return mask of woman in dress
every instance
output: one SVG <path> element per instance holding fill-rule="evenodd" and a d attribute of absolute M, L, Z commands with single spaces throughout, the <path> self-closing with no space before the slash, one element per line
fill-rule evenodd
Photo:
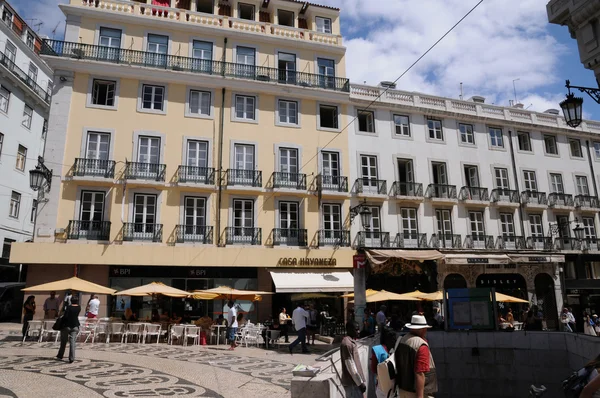
<path fill-rule="evenodd" d="M 591 318 L 587 312 L 584 312 L 583 318 L 584 326 L 584 333 L 587 335 L 596 336 L 595 325 Z"/>

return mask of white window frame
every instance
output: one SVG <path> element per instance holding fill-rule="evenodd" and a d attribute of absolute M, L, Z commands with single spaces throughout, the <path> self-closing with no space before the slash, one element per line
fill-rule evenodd
<path fill-rule="evenodd" d="M 231 117 L 231 121 L 234 122 L 258 124 L 259 118 L 259 96 L 246 93 L 233 93 L 232 96 Z M 253 99 L 254 105 L 253 113 L 254 112 L 253 118 L 242 118 L 238 117 L 237 112 L 237 102 L 238 98 L 242 99 L 245 98 L 244 103 L 246 108 L 248 103 L 248 99 Z M 246 110 L 244 110 L 244 114 L 247 114 Z"/>
<path fill-rule="evenodd" d="M 23 145 L 18 145 L 18 149 L 16 159 L 15 169 L 20 171 L 23 172 L 25 171 L 27 156 L 28 148 Z M 23 148 L 24 152 L 20 151 L 21 148 Z"/>
<path fill-rule="evenodd" d="M 336 105 L 333 105 L 329 103 L 317 103 L 317 130 L 334 132 L 338 132 L 341 130 L 340 125 L 341 123 L 340 106 Z M 321 126 L 321 107 L 332 108 L 336 108 L 337 118 L 337 128 L 325 127 Z"/>
<path fill-rule="evenodd" d="M 402 138 L 407 139 L 412 138 L 411 128 L 410 123 L 410 116 L 408 115 L 393 113 L 392 116 L 392 136 L 395 138 Z M 405 118 L 406 123 L 402 122 L 398 123 L 396 118 Z M 400 130 L 400 133 L 397 132 Z"/>
<path fill-rule="evenodd" d="M 558 143 L 557 136 L 548 134 L 543 134 L 544 150 L 545 155 L 554 157 L 558 157 L 560 156 L 558 147 Z M 552 139 L 554 143 L 554 148 L 556 152 L 557 153 L 548 152 L 548 148 L 547 144 L 546 139 Z"/>
<path fill-rule="evenodd" d="M 112 110 L 117 110 L 118 104 L 119 95 L 120 79 L 99 77 L 98 76 L 94 76 L 89 78 L 88 91 L 87 96 L 86 107 L 91 108 L 103 109 Z M 103 82 L 111 82 L 115 84 L 114 88 L 113 99 L 113 105 L 106 105 L 94 104 L 94 89 L 96 81 Z"/>
<path fill-rule="evenodd" d="M 34 110 L 32 107 L 25 103 L 24 106 L 23 115 L 23 119 L 21 125 L 27 129 L 29 130 L 31 129 Z"/>
<path fill-rule="evenodd" d="M 22 196 L 19 192 L 13 191 L 11 193 L 9 209 L 9 217 L 11 218 L 18 219 L 19 217 L 21 201 L 22 201 Z"/>
<path fill-rule="evenodd" d="M 475 146 L 475 130 L 473 124 L 458 122 L 457 126 L 459 137 L 459 143 L 463 145 Z M 463 126 L 465 127 L 465 131 L 463 133 Z M 470 127 L 470 133 L 469 131 L 467 127 Z M 472 139 L 469 142 L 469 136 Z"/>
<path fill-rule="evenodd" d="M 444 142 L 443 120 L 441 119 L 430 118 L 426 118 L 426 126 L 427 131 L 426 140 L 433 142 Z M 439 131 L 436 129 L 435 123 L 439 123 Z M 428 123 L 433 122 L 433 130 Z"/>
<path fill-rule="evenodd" d="M 575 186 L 577 194 L 578 195 L 590 195 L 590 192 L 588 180 L 587 176 L 583 175 L 575 175 Z"/>
<path fill-rule="evenodd" d="M 11 91 L 6 88 L 5 86 L 1 85 L 0 86 L 0 112 L 7 114 L 8 112 L 9 107 L 10 103 Z"/>
<path fill-rule="evenodd" d="M 529 153 L 527 154 L 533 153 L 533 149 L 531 141 L 531 136 L 529 132 L 519 131 L 517 131 L 517 141 L 518 151 L 524 153 Z M 521 146 L 521 137 L 526 137 L 526 141 L 527 143 L 528 149 L 523 149 Z"/>
<path fill-rule="evenodd" d="M 569 138 L 569 149 L 570 157 L 574 159 L 584 159 L 582 146 L 581 145 L 581 141 L 578 139 Z M 573 151 L 574 149 L 574 144 L 577 145 L 576 150 L 578 150 L 578 155 Z"/>
<path fill-rule="evenodd" d="M 498 149 L 505 150 L 504 136 L 502 128 L 497 127 L 493 126 L 488 126 L 488 135 L 489 139 L 490 149 Z M 499 136 L 498 134 L 499 131 Z"/>
<path fill-rule="evenodd" d="M 315 19 L 315 31 L 319 33 L 330 34 L 332 34 L 332 20 L 333 19 L 324 17 L 316 16 Z M 327 21 L 329 24 L 328 28 L 327 26 Z M 322 22 L 320 27 L 320 21 Z"/>
<path fill-rule="evenodd" d="M 166 115 L 168 106 L 168 84 L 158 84 L 144 81 L 139 83 L 137 111 L 141 113 L 145 113 Z M 145 86 L 162 87 L 163 89 L 163 110 L 151 109 L 147 109 L 143 107 L 143 95 Z M 154 100 L 151 101 L 154 103 Z"/>
<path fill-rule="evenodd" d="M 582 221 L 584 232 L 584 239 L 597 239 L 595 221 L 596 220 L 592 217 L 582 217 Z"/>
<path fill-rule="evenodd" d="M 357 127 L 359 132 L 364 134 L 373 135 L 377 135 L 375 112 L 369 110 L 357 109 L 356 122 Z M 366 130 L 361 130 L 360 125 L 360 117 L 364 115 L 367 117 L 366 124 Z M 369 117 L 372 118 L 369 123 Z"/>
<path fill-rule="evenodd" d="M 186 91 L 186 98 L 185 111 L 184 113 L 185 117 L 197 118 L 202 119 L 214 119 L 214 91 L 210 90 L 188 87 Z M 199 93 L 200 97 L 200 101 L 199 112 L 192 112 L 191 106 L 193 93 Z M 202 107 L 201 105 L 202 101 L 202 97 L 207 95 L 209 96 L 208 109 L 208 113 L 202 113 Z"/>
<path fill-rule="evenodd" d="M 537 180 L 537 175 L 536 171 L 532 170 L 523 170 L 523 186 L 525 191 L 539 192 L 539 186 Z M 532 189 L 532 185 L 535 185 L 535 189 Z M 529 177 L 533 176 L 533 180 Z M 529 189 L 528 187 L 529 184 Z"/>
<path fill-rule="evenodd" d="M 275 125 L 279 126 L 288 127 L 299 128 L 301 127 L 300 118 L 301 115 L 300 110 L 300 100 L 292 100 L 284 98 L 276 98 L 275 121 Z M 296 107 L 296 123 L 282 122 L 280 118 L 281 116 L 280 108 L 282 103 L 294 103 Z M 286 108 L 289 113 L 289 108 L 288 110 L 286 106 Z"/>
<path fill-rule="evenodd" d="M 39 71 L 37 66 L 32 62 L 30 61 L 27 75 L 33 82 L 37 84 L 38 71 Z"/>
<path fill-rule="evenodd" d="M 500 224 L 499 234 L 502 238 L 509 236 L 516 236 L 515 226 L 514 221 L 514 214 L 510 213 L 500 213 L 498 220 Z"/>
<path fill-rule="evenodd" d="M 493 177 L 494 179 L 494 184 L 495 188 L 505 190 L 510 190 L 510 179 L 509 172 L 508 168 L 504 167 L 494 167 L 493 171 L 494 171 Z M 506 185 L 503 183 L 506 182 Z"/>
<path fill-rule="evenodd" d="M 485 219 L 483 211 L 468 211 L 468 223 L 470 234 L 473 238 L 473 235 L 482 236 L 485 238 L 486 233 L 485 228 Z M 473 228 L 474 225 L 477 228 Z M 479 226 L 481 226 L 481 231 L 479 227 Z"/>
<path fill-rule="evenodd" d="M 530 234 L 531 237 L 536 238 L 544 238 L 543 219 L 542 214 L 529 214 Z"/>
<path fill-rule="evenodd" d="M 190 226 L 197 228 L 198 227 L 207 227 L 209 223 L 208 222 L 208 217 L 209 213 L 208 208 L 208 200 L 205 196 L 201 196 L 182 194 L 181 220 L 181 224 L 184 228 Z M 193 210 L 193 223 L 188 225 L 187 222 L 187 209 L 191 207 Z M 202 224 L 197 224 L 198 218 L 202 219 L 205 222 Z M 193 201 L 193 206 L 188 206 L 188 199 Z M 203 214 L 198 214 L 198 209 L 203 210 Z"/>
<path fill-rule="evenodd" d="M 418 219 L 419 213 L 417 208 L 407 207 L 402 207 L 400 210 L 400 232 L 406 240 L 410 234 L 415 234 L 418 240 L 419 230 L 419 224 Z M 404 228 L 406 224 L 408 228 Z M 412 224 L 414 224 L 414 229 Z"/>
<path fill-rule="evenodd" d="M 564 180 L 562 174 L 558 173 L 549 173 L 550 189 L 551 193 L 553 193 L 564 194 L 565 192 Z M 560 190 L 558 190 L 559 184 L 560 186 Z M 556 190 L 555 188 L 556 185 Z"/>
<path fill-rule="evenodd" d="M 85 159 L 101 160 L 99 156 L 101 152 L 99 150 L 93 151 L 98 153 L 96 157 L 89 157 L 90 149 L 90 135 L 97 135 L 99 138 L 103 136 L 108 136 L 108 147 L 107 158 L 103 160 L 111 160 L 112 138 L 113 138 L 111 134 L 103 131 L 93 131 L 89 130 L 91 131 L 87 131 L 86 137 L 85 150 Z M 100 141 L 97 142 L 100 143 Z"/>
<path fill-rule="evenodd" d="M 594 156 L 596 161 L 600 161 L 600 142 L 598 141 L 593 141 L 592 144 L 594 148 Z"/>
<path fill-rule="evenodd" d="M 339 203 L 323 203 L 322 206 L 321 218 L 322 222 L 322 230 L 331 232 L 335 231 L 344 231 L 344 221 L 342 213 L 342 205 Z M 337 223 L 339 224 L 339 228 L 327 228 L 326 226 L 327 222 L 333 226 Z M 329 213 L 331 219 L 326 219 L 326 213 Z M 339 220 L 335 222 L 335 215 L 339 215 Z M 326 209 L 330 209 L 327 212 Z"/>

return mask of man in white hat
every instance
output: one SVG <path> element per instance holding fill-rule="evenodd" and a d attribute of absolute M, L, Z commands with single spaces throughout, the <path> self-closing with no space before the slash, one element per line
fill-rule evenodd
<path fill-rule="evenodd" d="M 395 353 L 395 360 L 397 372 L 396 381 L 400 398 L 422 398 L 431 396 L 437 392 L 437 380 L 434 362 L 427 341 L 425 340 L 427 329 L 431 328 L 423 315 L 413 315 L 410 323 L 404 326 L 409 329 L 409 333 L 402 338 Z"/>

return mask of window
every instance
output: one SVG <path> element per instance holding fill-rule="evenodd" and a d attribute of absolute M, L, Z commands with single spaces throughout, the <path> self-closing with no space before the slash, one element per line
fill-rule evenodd
<path fill-rule="evenodd" d="M 507 237 L 514 236 L 515 232 L 514 228 L 513 215 L 509 213 L 501 213 L 500 215 L 501 231 L 503 237 L 505 238 Z"/>
<path fill-rule="evenodd" d="M 135 228 L 135 232 L 148 233 L 154 233 L 154 225 L 157 224 L 157 196 L 148 194 L 134 194 L 134 204 L 133 221 L 136 225 Z"/>
<path fill-rule="evenodd" d="M 531 152 L 532 150 L 530 136 L 528 132 L 518 132 L 517 134 L 519 151 L 520 150 L 521 151 Z"/>
<path fill-rule="evenodd" d="M 169 37 L 168 36 L 152 34 L 147 34 L 147 52 L 162 55 L 166 55 L 168 52 Z"/>
<path fill-rule="evenodd" d="M 478 173 L 478 168 L 477 166 L 469 165 L 465 165 L 464 169 L 465 175 L 465 180 L 468 187 L 476 188 L 480 187 L 480 185 Z"/>
<path fill-rule="evenodd" d="M 537 237 L 539 242 L 539 238 L 543 238 L 544 236 L 542 220 L 542 216 L 538 214 L 531 214 L 533 215 L 529 215 L 530 229 L 531 235 L 534 239 L 535 242 Z"/>
<path fill-rule="evenodd" d="M 367 206 L 371 213 L 368 219 L 369 223 L 368 228 L 363 223 L 363 229 L 368 231 L 375 232 L 381 232 L 381 225 L 380 206 Z M 370 234 L 369 238 L 370 237 L 378 239 L 380 238 L 379 234 Z M 362 218 L 361 221 L 362 224 Z"/>
<path fill-rule="evenodd" d="M 32 120 L 33 114 L 33 109 L 25 103 L 24 108 L 23 115 L 22 124 L 25 128 L 30 129 L 31 127 Z"/>
<path fill-rule="evenodd" d="M 142 87 L 142 108 L 148 110 L 153 110 L 164 111 L 165 91 L 165 86 L 159 86 L 144 84 Z"/>
<path fill-rule="evenodd" d="M 92 104 L 102 106 L 113 107 L 115 104 L 115 99 L 116 81 L 110 81 L 106 80 L 94 79 L 92 87 Z"/>
<path fill-rule="evenodd" d="M 596 159 L 600 159 L 600 142 L 593 142 L 594 151 L 596 158 Z"/>
<path fill-rule="evenodd" d="M 296 84 L 296 56 L 295 54 L 279 52 L 277 57 L 279 77 L 279 81 L 282 83 Z"/>
<path fill-rule="evenodd" d="M 566 262 L 565 265 L 565 279 L 576 279 L 576 272 L 575 263 L 573 262 Z"/>
<path fill-rule="evenodd" d="M 503 148 L 504 146 L 502 130 L 498 128 L 490 127 L 489 126 L 490 143 L 492 147 L 498 147 Z"/>
<path fill-rule="evenodd" d="M 325 231 L 341 231 L 342 229 L 341 206 L 338 204 L 323 204 L 323 227 Z M 332 238 L 331 234 L 327 235 L 326 234 L 326 238 Z M 335 236 L 339 238 L 339 236 Z"/>
<path fill-rule="evenodd" d="M 212 70 L 213 43 L 209 42 L 194 40 L 192 47 L 192 68 L 195 70 L 205 71 L 210 73 Z"/>
<path fill-rule="evenodd" d="M 576 184 L 577 194 L 580 195 L 589 195 L 589 190 L 587 177 L 585 176 L 576 176 Z"/>
<path fill-rule="evenodd" d="M 118 29 L 108 28 L 104 27 L 100 27 L 99 34 L 99 46 L 102 46 L 102 48 L 98 49 L 98 55 L 100 59 L 110 59 L 119 60 L 121 43 L 122 31 Z"/>
<path fill-rule="evenodd" d="M 569 142 L 571 154 L 572 157 L 581 158 L 583 158 L 582 150 L 580 141 L 577 139 L 569 139 Z"/>
<path fill-rule="evenodd" d="M 5 134 L 0 133 L 0 155 L 1 157 L 3 147 L 4 135 Z"/>
<path fill-rule="evenodd" d="M 89 230 L 91 225 L 93 222 L 98 223 L 103 221 L 104 215 L 104 208 L 106 193 L 97 191 L 81 191 L 81 198 L 79 220 L 84 228 L 81 229 Z"/>
<path fill-rule="evenodd" d="M 99 160 L 109 160 L 110 142 L 110 134 L 104 133 L 93 132 L 89 132 L 87 138 L 86 155 L 86 159 Z"/>
<path fill-rule="evenodd" d="M 255 107 L 256 97 L 252 96 L 236 95 L 235 98 L 235 115 L 236 119 L 247 120 L 256 120 Z"/>
<path fill-rule="evenodd" d="M 416 193 L 414 192 L 415 188 L 413 185 L 414 181 L 414 174 L 413 161 L 410 159 L 398 159 L 398 181 L 401 185 L 400 186 L 400 195 L 408 195 L 409 191 L 414 194 L 408 196 L 416 196 Z"/>
<path fill-rule="evenodd" d="M 283 124 L 287 124 L 298 125 L 298 104 L 296 101 L 278 100 L 279 123 Z"/>
<path fill-rule="evenodd" d="M 238 8 L 238 18 L 248 20 L 255 20 L 255 9 L 254 5 L 250 4 L 239 3 Z"/>
<path fill-rule="evenodd" d="M 254 227 L 254 200 L 238 199 L 233 200 L 233 218 L 234 236 L 246 236 L 250 239 L 253 235 L 252 232 L 245 229 Z"/>
<path fill-rule="evenodd" d="M 30 61 L 28 72 L 28 76 L 31 81 L 35 83 L 37 82 L 38 68 L 31 62 Z"/>
<path fill-rule="evenodd" d="M 289 240 L 294 240 L 296 245 L 298 244 L 298 234 L 287 230 L 295 230 L 299 229 L 299 207 L 298 202 L 290 202 L 280 201 L 279 204 L 279 224 L 278 228 L 282 229 L 280 239 L 285 242 L 286 240 L 288 244 L 293 243 Z"/>
<path fill-rule="evenodd" d="M 295 25 L 295 17 L 294 12 L 289 11 L 285 10 L 279 10 L 277 11 L 278 15 L 278 24 L 284 26 L 294 27 Z"/>
<path fill-rule="evenodd" d="M 322 151 L 321 153 L 322 181 L 322 187 L 332 189 L 337 189 L 341 183 L 340 178 L 341 170 L 340 172 L 339 155 L 337 152 Z"/>
<path fill-rule="evenodd" d="M 4 9 L 3 7 L 2 20 L 10 25 L 12 22 L 13 14 L 5 5 Z"/>
<path fill-rule="evenodd" d="M 448 179 L 447 168 L 445 163 L 436 162 L 432 162 L 433 182 L 434 184 L 439 185 L 447 185 L 448 183 Z"/>
<path fill-rule="evenodd" d="M 373 133 L 375 132 L 374 117 L 374 112 L 368 111 L 358 110 L 358 121 L 359 131 L 364 132 Z"/>
<path fill-rule="evenodd" d="M 445 247 L 447 242 L 451 248 L 452 244 L 452 231 L 451 210 L 436 210 L 437 230 L 439 239 L 441 244 Z"/>
<path fill-rule="evenodd" d="M 538 189 L 536 175 L 535 171 L 531 171 L 525 170 L 524 172 L 523 170 L 524 180 L 525 190 L 528 191 L 532 191 L 537 192 Z"/>
<path fill-rule="evenodd" d="M 19 213 L 21 200 L 21 194 L 17 192 L 13 191 L 12 191 L 10 204 L 9 211 L 9 216 L 13 218 L 17 218 L 19 217 Z"/>
<path fill-rule="evenodd" d="M 583 217 L 582 219 L 584 231 L 584 238 L 587 239 L 596 239 L 596 235 L 594 218 L 590 217 Z"/>
<path fill-rule="evenodd" d="M 318 58 L 317 61 L 317 69 L 319 77 L 318 76 L 320 86 L 326 88 L 336 88 L 335 73 L 335 61 L 330 59 Z"/>
<path fill-rule="evenodd" d="M 406 239 L 411 239 L 415 240 L 418 239 L 418 228 L 417 209 L 413 208 L 402 208 L 400 212 L 401 218 L 401 222 L 402 234 L 405 241 L 405 248 L 407 245 Z"/>
<path fill-rule="evenodd" d="M 12 243 L 16 242 L 15 240 L 7 238 L 4 238 L 2 252 L 2 258 L 5 259 L 9 259 L 10 257 L 10 255 Z"/>
<path fill-rule="evenodd" d="M 16 54 L 17 50 L 15 45 L 8 41 L 6 41 L 5 48 L 5 54 L 9 61 L 10 61 L 15 64 Z"/>
<path fill-rule="evenodd" d="M 35 45 L 34 46 L 35 40 L 35 39 L 32 33 L 28 31 L 26 35 L 26 43 L 29 48 L 34 49 Z"/>
<path fill-rule="evenodd" d="M 235 164 L 235 169 L 240 170 L 255 170 L 254 149 L 254 145 L 235 144 L 234 148 Z"/>
<path fill-rule="evenodd" d="M 429 138 L 431 139 L 438 140 L 443 140 L 443 137 L 442 124 L 440 120 L 432 119 L 428 119 L 427 122 L 429 134 Z"/>
<path fill-rule="evenodd" d="M 553 173 L 551 173 L 550 176 L 551 187 L 552 193 L 556 193 L 563 194 L 564 192 L 564 187 L 562 177 L 562 175 Z"/>
<path fill-rule="evenodd" d="M 469 212 L 470 228 L 471 234 L 474 241 L 483 241 L 485 236 L 485 232 L 483 214 L 482 212 Z"/>
<path fill-rule="evenodd" d="M 279 148 L 279 171 L 283 173 L 289 173 L 294 175 L 298 173 L 298 150 L 293 148 Z M 297 176 L 290 176 L 290 178 L 297 180 Z"/>
<path fill-rule="evenodd" d="M 495 168 L 494 171 L 495 174 L 495 178 L 496 188 L 504 190 L 506 190 L 510 189 L 509 182 L 508 174 L 508 170 L 504 168 Z"/>
<path fill-rule="evenodd" d="M 316 17 L 316 31 L 320 33 L 324 33 L 331 34 L 332 32 L 332 21 L 330 18 Z"/>
<path fill-rule="evenodd" d="M 206 91 L 190 90 L 189 95 L 189 113 L 194 115 L 211 116 L 211 92 Z"/>
<path fill-rule="evenodd" d="M 251 66 L 255 66 L 255 61 L 256 57 L 255 56 L 256 50 L 253 48 L 238 46 L 236 49 L 236 63 Z"/>
<path fill-rule="evenodd" d="M 16 160 L 16 169 L 21 170 L 19 171 L 24 171 L 25 169 L 27 154 L 27 148 L 21 145 L 19 145 Z"/>
<path fill-rule="evenodd" d="M 473 125 L 461 123 L 458 124 L 458 125 L 460 133 L 460 138 L 462 143 L 464 143 L 473 145 L 474 143 L 474 138 Z"/>
<path fill-rule="evenodd" d="M 322 128 L 337 129 L 339 128 L 338 117 L 338 107 L 336 106 L 323 105 L 319 105 L 319 126 Z"/>
<path fill-rule="evenodd" d="M 214 14 L 214 0 L 197 0 L 197 11 L 202 13 L 213 14 Z"/>
<path fill-rule="evenodd" d="M 548 135 L 544 135 L 544 141 L 546 154 L 557 155 L 558 155 L 558 150 L 557 146 L 556 137 L 554 136 Z"/>
<path fill-rule="evenodd" d="M 371 186 L 372 183 L 374 187 L 377 187 L 378 172 L 377 169 L 377 156 L 362 155 L 360 156 L 361 162 L 361 174 L 362 182 L 364 186 Z"/>
<path fill-rule="evenodd" d="M 150 164 L 160 164 L 160 138 L 156 137 L 140 136 L 138 143 L 138 153 L 137 162 L 141 163 Z"/>
<path fill-rule="evenodd" d="M 204 234 L 203 228 L 207 225 L 206 220 L 206 199 L 201 197 L 184 197 L 184 216 L 185 234 Z"/>
<path fill-rule="evenodd" d="M 408 116 L 398 115 L 393 115 L 394 124 L 395 130 L 395 134 L 400 136 L 411 137 L 409 118 Z"/>
<path fill-rule="evenodd" d="M 560 238 L 569 238 L 571 233 L 570 226 L 569 216 L 557 216 L 557 223 L 559 226 L 559 230 L 558 230 Z"/>
<path fill-rule="evenodd" d="M 200 167 L 208 167 L 208 142 L 204 141 L 189 140 L 187 143 L 187 160 L 186 162 L 187 166 Z"/>
<path fill-rule="evenodd" d="M 8 112 L 9 103 L 10 101 L 10 97 L 11 93 L 4 86 L 0 85 L 0 111 L 6 113 Z"/>

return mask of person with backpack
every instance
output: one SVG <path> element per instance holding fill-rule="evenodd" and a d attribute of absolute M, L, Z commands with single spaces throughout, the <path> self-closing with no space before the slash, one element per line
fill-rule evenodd
<path fill-rule="evenodd" d="M 389 357 L 389 353 L 395 346 L 397 337 L 395 331 L 392 329 L 384 326 L 381 330 L 380 344 L 372 347 L 371 364 L 370 368 L 372 375 L 372 380 L 374 383 L 376 390 L 376 396 L 379 398 L 386 398 L 387 394 L 378 386 L 377 370 L 378 364 L 382 363 Z"/>
<path fill-rule="evenodd" d="M 589 362 L 584 368 L 589 369 L 589 374 L 587 378 L 587 382 L 584 387 L 579 396 L 579 398 L 600 398 L 600 377 L 599 373 L 600 365 L 600 354 L 595 359 Z"/>

